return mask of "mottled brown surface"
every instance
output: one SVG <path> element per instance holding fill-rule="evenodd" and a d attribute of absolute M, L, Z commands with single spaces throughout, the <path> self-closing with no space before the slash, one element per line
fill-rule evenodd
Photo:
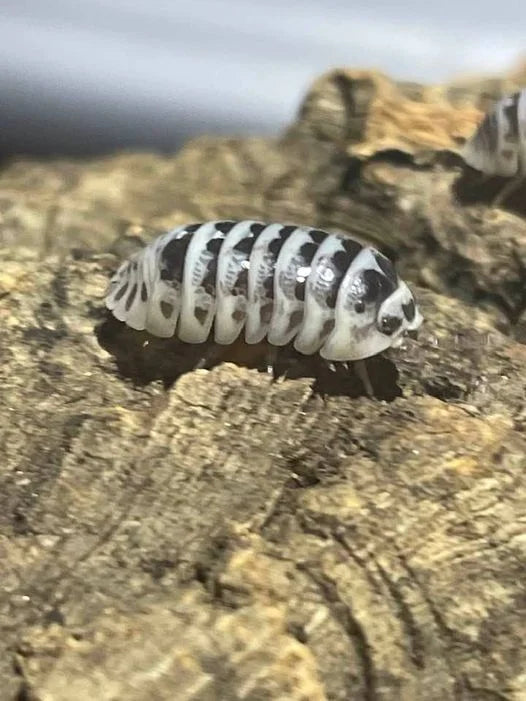
<path fill-rule="evenodd" d="M 463 172 L 452 147 L 472 123 L 488 90 L 488 80 L 435 88 L 396 84 L 377 74 L 343 70 L 324 77 L 306 99 L 298 121 L 280 141 L 199 139 L 173 158 L 134 153 L 91 162 L 11 163 L 0 172 L 0 383 L 0 628 L 0 698 L 8 701 L 191 700 L 522 701 L 526 698 L 526 482 L 526 348 L 524 341 L 526 226 L 519 204 L 497 210 L 486 205 L 498 182 L 481 185 L 473 173 Z M 197 356 L 178 343 L 149 339 L 105 318 L 101 302 L 107 280 L 121 256 L 161 227 L 204 218 L 247 216 L 308 223 L 350 231 L 398 253 L 400 269 L 416 288 L 426 323 L 418 342 L 368 364 L 378 399 L 366 398 L 352 373 L 327 374 L 317 362 L 291 367 L 291 378 L 274 384 L 240 345 L 210 370 L 191 370 Z M 491 83 L 492 96 L 512 80 Z"/>

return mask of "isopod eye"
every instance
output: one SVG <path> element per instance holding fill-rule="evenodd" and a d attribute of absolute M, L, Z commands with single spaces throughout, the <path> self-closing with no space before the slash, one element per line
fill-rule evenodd
<path fill-rule="evenodd" d="M 395 333 L 399 329 L 402 324 L 402 319 L 396 316 L 390 315 L 386 315 L 381 318 L 379 326 L 379 330 L 384 334 L 389 336 Z"/>
<path fill-rule="evenodd" d="M 364 302 L 360 300 L 361 301 L 356 302 L 354 306 L 354 309 L 356 313 L 360 314 L 364 312 L 365 310 L 365 304 Z"/>

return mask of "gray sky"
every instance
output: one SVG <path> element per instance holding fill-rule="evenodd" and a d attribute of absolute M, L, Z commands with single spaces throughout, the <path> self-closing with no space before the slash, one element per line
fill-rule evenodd
<path fill-rule="evenodd" d="M 299 102 L 310 82 L 323 71 L 336 66 L 376 67 L 398 78 L 428 81 L 442 80 L 463 72 L 497 72 L 508 69 L 526 49 L 526 3 L 506 3 L 504 12 L 486 0 L 393 3 L 385 0 L 355 3 L 350 0 L 306 0 L 289 2 L 232 0 L 0 0 L 0 83 L 5 127 L 0 135 L 0 150 L 52 148 L 96 150 L 135 142 L 167 148 L 192 134 L 205 131 L 244 133 L 276 131 L 292 119 Z"/>

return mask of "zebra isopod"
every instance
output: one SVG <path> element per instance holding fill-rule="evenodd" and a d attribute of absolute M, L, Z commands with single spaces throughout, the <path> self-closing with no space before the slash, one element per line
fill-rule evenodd
<path fill-rule="evenodd" d="M 507 177 L 513 177 L 526 174 L 526 89 L 507 96 L 499 100 L 486 114 L 472 136 L 463 147 L 462 155 L 466 163 L 475 169 L 487 175 L 497 175 Z"/>
<path fill-rule="evenodd" d="M 144 330 L 157 337 L 176 337 L 187 343 L 203 344 L 213 333 L 213 340 L 220 345 L 232 344 L 243 332 L 245 343 L 254 344 L 266 339 L 271 346 L 283 346 L 292 342 L 297 351 L 305 355 L 318 353 L 328 361 L 358 361 L 400 345 L 405 334 L 418 328 L 423 320 L 413 295 L 406 283 L 399 278 L 391 261 L 378 251 L 342 234 L 296 225 L 245 220 L 241 221 L 213 221 L 182 226 L 159 237 L 122 264 L 111 279 L 105 303 L 117 319 L 136 330 Z"/>

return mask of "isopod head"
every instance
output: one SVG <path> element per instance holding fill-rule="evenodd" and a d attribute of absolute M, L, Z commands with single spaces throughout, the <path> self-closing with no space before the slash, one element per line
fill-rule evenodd
<path fill-rule="evenodd" d="M 341 286 L 336 311 L 336 322 L 333 330 L 320 351 L 321 356 L 332 361 L 352 361 L 361 360 L 378 354 L 392 347 L 399 347 L 408 332 L 416 331 L 422 323 L 423 319 L 412 292 L 404 281 L 399 278 L 391 262 L 373 249 L 364 249 L 349 271 Z"/>

